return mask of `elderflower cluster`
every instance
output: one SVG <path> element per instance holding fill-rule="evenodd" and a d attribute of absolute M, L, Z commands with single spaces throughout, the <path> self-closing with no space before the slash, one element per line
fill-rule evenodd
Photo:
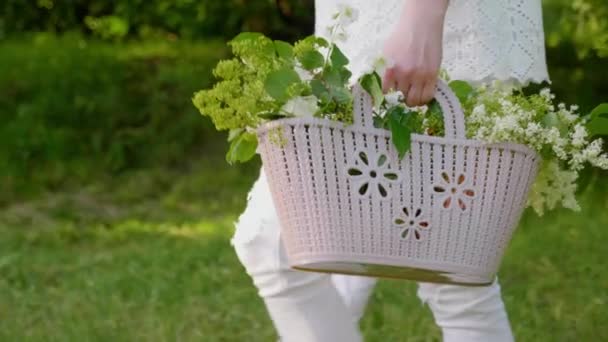
<path fill-rule="evenodd" d="M 579 212 L 580 208 L 575 196 L 577 186 L 578 172 L 561 167 L 556 160 L 550 160 L 543 163 L 538 176 L 531 188 L 528 203 L 537 213 L 541 214 L 546 210 L 552 210 L 559 206 Z"/>
<path fill-rule="evenodd" d="M 586 164 L 608 170 L 608 156 L 602 152 L 603 143 L 601 139 L 591 141 L 583 120 L 577 111 L 577 106 L 567 107 L 563 104 L 553 105 L 554 96 L 548 89 L 543 89 L 539 94 L 528 96 L 510 91 L 500 87 L 481 87 L 465 106 L 468 136 L 473 139 L 481 140 L 493 143 L 509 141 L 526 145 L 538 152 L 543 158 L 538 178 L 532 188 L 528 204 L 539 214 L 560 206 L 574 210 L 580 209 L 575 196 L 579 173 Z"/>
<path fill-rule="evenodd" d="M 330 41 L 336 42 L 339 41 L 345 41 L 348 37 L 347 33 L 346 28 L 351 25 L 358 20 L 359 14 L 358 10 L 352 7 L 345 4 L 339 4 L 336 13 L 334 13 L 332 17 L 333 21 L 333 25 L 326 28 L 326 35 Z"/>

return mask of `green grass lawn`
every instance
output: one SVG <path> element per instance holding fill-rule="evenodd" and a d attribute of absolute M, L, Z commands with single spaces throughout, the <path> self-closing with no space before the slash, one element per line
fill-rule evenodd
<path fill-rule="evenodd" d="M 87 187 L 48 194 L 33 200 L 10 204 L 0 210 L 0 341 L 274 341 L 275 335 L 262 303 L 229 244 L 233 222 L 244 205 L 246 192 L 255 176 L 257 165 L 229 169 L 219 157 L 208 157 L 179 170 L 149 170 L 133 172 L 109 179 L 102 179 Z M 518 341 L 608 341 L 608 281 L 605 244 L 608 237 L 608 198 L 598 192 L 584 195 L 585 209 L 581 214 L 558 212 L 539 218 L 527 213 L 500 271 L 504 297 Z M 376 290 L 361 325 L 369 341 L 436 341 L 441 337 L 428 309 L 422 306 L 415 295 L 415 285 L 411 282 L 382 280 Z"/>

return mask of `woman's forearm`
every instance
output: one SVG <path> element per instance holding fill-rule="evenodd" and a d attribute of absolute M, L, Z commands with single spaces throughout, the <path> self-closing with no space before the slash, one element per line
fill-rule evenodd
<path fill-rule="evenodd" d="M 438 75 L 442 56 L 442 41 L 444 20 L 448 5 L 448 0 L 406 0 L 399 20 L 385 44 L 384 53 L 395 65 L 388 69 L 384 76 L 384 90 L 394 89 L 402 91 L 405 96 L 408 105 L 415 106 L 425 104 L 434 97 L 436 81 Z"/>

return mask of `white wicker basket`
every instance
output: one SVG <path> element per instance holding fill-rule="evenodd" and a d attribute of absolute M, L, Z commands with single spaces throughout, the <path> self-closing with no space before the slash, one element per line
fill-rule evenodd
<path fill-rule="evenodd" d="M 421 281 L 476 285 L 491 283 L 523 210 L 529 188 L 536 175 L 538 155 L 524 145 L 510 143 L 492 144 L 466 139 L 463 113 L 459 102 L 448 86 L 441 81 L 437 88 L 436 98 L 444 111 L 446 137 L 413 135 L 411 149 L 401 161 L 390 140 L 390 132 L 373 127 L 371 97 L 359 87 L 354 88 L 355 106 L 355 124 L 348 126 L 324 119 L 308 118 L 284 119 L 267 123 L 258 129 L 259 149 L 281 225 L 282 238 L 292 267 L 303 270 L 411 279 Z M 276 135 L 278 130 L 284 143 L 277 143 Z"/>

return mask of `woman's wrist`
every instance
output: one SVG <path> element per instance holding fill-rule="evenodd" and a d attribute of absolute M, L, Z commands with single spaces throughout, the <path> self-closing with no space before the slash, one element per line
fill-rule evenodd
<path fill-rule="evenodd" d="M 442 41 L 444 20 L 447 9 L 448 0 L 405 0 L 403 12 L 398 24 L 386 41 L 384 49 L 384 54 L 394 65 L 386 70 L 384 76 L 383 87 L 385 91 L 392 89 L 400 90 L 406 97 L 406 103 L 410 106 L 418 106 L 426 103 L 433 98 L 442 57 Z"/>

